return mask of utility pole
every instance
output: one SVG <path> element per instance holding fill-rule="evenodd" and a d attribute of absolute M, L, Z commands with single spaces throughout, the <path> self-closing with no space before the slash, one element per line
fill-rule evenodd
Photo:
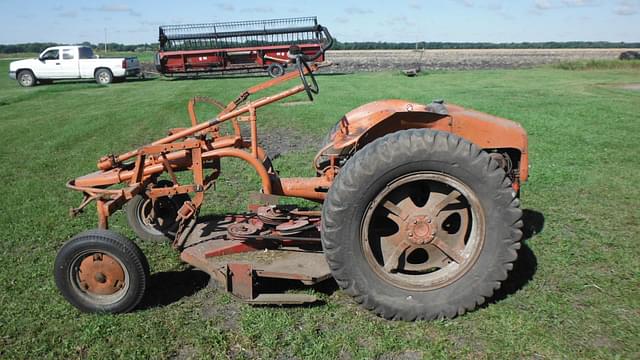
<path fill-rule="evenodd" d="M 106 54 L 107 52 L 107 29 L 105 26 L 104 31 L 104 50 Z"/>

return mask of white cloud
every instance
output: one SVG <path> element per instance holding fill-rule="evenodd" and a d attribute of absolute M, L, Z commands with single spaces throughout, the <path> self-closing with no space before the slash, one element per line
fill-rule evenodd
<path fill-rule="evenodd" d="M 249 12 L 266 13 L 270 13 L 274 11 L 272 7 L 264 7 L 258 6 L 260 7 L 255 7 L 242 9 L 243 12 Z"/>
<path fill-rule="evenodd" d="M 592 0 L 565 0 L 561 1 L 567 6 L 572 7 L 578 7 L 591 6 L 596 5 L 596 1 Z"/>
<path fill-rule="evenodd" d="M 622 0 L 624 1 L 619 1 L 617 5 L 614 9 L 614 13 L 617 15 L 624 16 L 628 16 L 637 14 L 640 7 L 640 1 Z"/>
<path fill-rule="evenodd" d="M 409 8 L 416 10 L 418 10 L 422 9 L 422 4 L 415 0 L 410 0 L 408 4 Z"/>
<path fill-rule="evenodd" d="M 460 4 L 465 6 L 466 7 L 473 7 L 474 5 L 474 1 L 472 0 L 453 0 L 456 2 Z"/>
<path fill-rule="evenodd" d="M 346 13 L 352 15 L 362 15 L 372 13 L 372 10 L 370 9 L 366 9 L 354 7 L 350 7 L 345 9 Z"/>
<path fill-rule="evenodd" d="M 561 8 L 574 8 L 583 7 L 596 6 L 601 5 L 601 0 L 535 0 L 534 5 L 535 9 L 540 10 L 545 10 Z"/>
<path fill-rule="evenodd" d="M 127 5 L 123 4 L 106 4 L 96 8 L 82 7 L 81 9 L 85 11 L 96 11 L 108 13 L 127 13 L 132 16 L 140 17 L 142 14 L 136 11 Z"/>
<path fill-rule="evenodd" d="M 120 4 L 109 4 L 107 5 L 103 5 L 97 9 L 99 10 L 97 11 L 110 12 L 128 12 L 132 11 L 130 7 L 128 5 Z"/>
<path fill-rule="evenodd" d="M 64 11 L 60 13 L 59 14 L 60 17 L 69 18 L 76 18 L 78 15 L 79 14 L 75 11 L 72 10 L 68 11 Z"/>
<path fill-rule="evenodd" d="M 227 11 L 234 11 L 235 9 L 234 5 L 231 3 L 218 3 L 217 6 L 220 10 Z"/>
<path fill-rule="evenodd" d="M 548 0 L 535 0 L 535 4 L 534 5 L 536 9 L 541 10 L 547 10 L 552 8 L 553 7 L 552 3 Z"/>

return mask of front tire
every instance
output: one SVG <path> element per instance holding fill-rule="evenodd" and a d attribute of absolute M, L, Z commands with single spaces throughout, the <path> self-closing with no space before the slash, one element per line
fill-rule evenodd
<path fill-rule="evenodd" d="M 70 303 L 83 312 L 94 313 L 122 313 L 132 311 L 143 298 L 149 279 L 149 266 L 143 253 L 133 242 L 114 232 L 107 230 L 96 229 L 84 232 L 76 236 L 63 245 L 58 254 L 55 261 L 54 273 L 56 285 L 62 294 Z"/>
<path fill-rule="evenodd" d="M 491 296 L 506 278 L 516 259 L 521 237 L 521 211 L 508 177 L 488 154 L 469 142 L 450 133 L 421 129 L 396 132 L 374 141 L 355 154 L 340 171 L 329 191 L 323 207 L 322 242 L 332 273 L 338 284 L 366 308 L 385 318 L 403 320 L 452 318 L 475 308 Z"/>
<path fill-rule="evenodd" d="M 19 84 L 24 87 L 32 87 L 36 85 L 37 80 L 35 76 L 31 70 L 21 70 L 17 75 L 17 79 Z"/>
<path fill-rule="evenodd" d="M 95 73 L 95 79 L 98 84 L 103 85 L 107 85 L 113 82 L 113 76 L 112 72 L 108 69 L 98 69 Z"/>

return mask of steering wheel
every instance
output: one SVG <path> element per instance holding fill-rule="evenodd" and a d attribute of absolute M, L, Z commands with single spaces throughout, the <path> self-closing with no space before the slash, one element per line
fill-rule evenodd
<path fill-rule="evenodd" d="M 296 65 L 298 69 L 301 80 L 305 90 L 310 100 L 313 101 L 313 94 L 319 94 L 319 88 L 313 72 L 304 58 L 305 55 L 299 54 L 295 56 L 296 60 Z M 307 72 L 307 74 L 311 80 L 311 86 L 309 83 L 305 74 L 305 69 Z"/>

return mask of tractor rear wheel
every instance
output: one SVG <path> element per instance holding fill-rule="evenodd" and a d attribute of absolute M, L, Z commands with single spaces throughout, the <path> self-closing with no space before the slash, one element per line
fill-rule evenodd
<path fill-rule="evenodd" d="M 63 245 L 56 258 L 54 272 L 56 285 L 64 297 L 73 305 L 84 312 L 97 313 L 121 313 L 130 311 L 136 307 L 143 297 L 149 280 L 149 268 L 146 258 L 140 249 L 133 242 L 114 232 L 107 230 L 94 229 L 84 232 L 76 236 Z"/>
<path fill-rule="evenodd" d="M 138 194 L 126 204 L 126 212 L 127 220 L 129 225 L 140 239 L 147 241 L 160 242 L 173 241 L 178 227 L 176 220 L 179 208 L 181 208 L 185 201 L 189 200 L 189 196 L 184 194 L 171 197 L 160 197 L 154 202 L 144 194 Z M 163 180 L 158 182 L 157 187 L 164 187 L 173 186 L 173 182 Z"/>
<path fill-rule="evenodd" d="M 390 134 L 374 141 L 355 154 L 340 171 L 328 193 L 323 207 L 322 242 L 331 271 L 338 284 L 366 308 L 385 318 L 403 320 L 453 318 L 477 307 L 498 289 L 516 260 L 521 236 L 521 211 L 510 181 L 505 173 L 487 153 L 465 140 L 450 133 L 421 129 L 412 129 Z"/>

